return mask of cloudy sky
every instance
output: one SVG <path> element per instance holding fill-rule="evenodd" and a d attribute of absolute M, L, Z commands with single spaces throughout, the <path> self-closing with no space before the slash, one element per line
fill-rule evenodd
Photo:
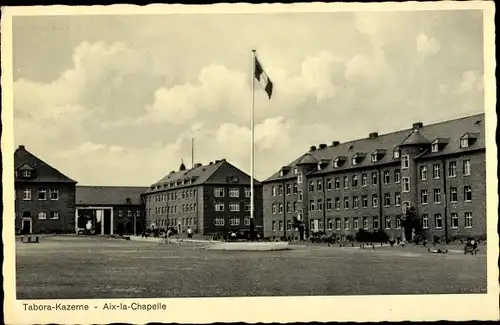
<path fill-rule="evenodd" d="M 191 161 L 190 137 L 195 136 L 195 162 L 205 163 L 224 157 L 244 170 L 249 171 L 249 122 L 251 99 L 251 49 L 255 48 L 275 87 L 273 98 L 269 100 L 258 85 L 255 98 L 256 130 L 256 176 L 261 181 L 314 145 L 367 137 L 370 132 L 385 133 L 408 127 L 417 120 L 425 124 L 482 112 L 484 108 L 482 15 L 480 11 L 456 11 L 370 12 L 263 14 L 120 16 L 75 16 L 13 17 L 15 145 L 23 144 L 31 151 L 83 185 L 149 185 L 179 166 L 182 158 L 189 166 Z"/>

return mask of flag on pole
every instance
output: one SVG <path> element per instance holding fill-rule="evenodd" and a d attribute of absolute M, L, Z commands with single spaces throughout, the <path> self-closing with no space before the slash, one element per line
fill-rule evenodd
<path fill-rule="evenodd" d="M 257 58 L 258 57 L 255 57 L 255 61 L 254 72 L 255 78 L 261 83 L 264 88 L 264 89 L 268 95 L 269 99 L 271 98 L 273 90 L 273 84 L 272 82 L 265 71 L 263 70 L 262 66 Z"/>

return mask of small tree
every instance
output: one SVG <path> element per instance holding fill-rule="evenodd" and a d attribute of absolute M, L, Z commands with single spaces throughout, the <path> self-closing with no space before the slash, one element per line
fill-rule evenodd
<path fill-rule="evenodd" d="M 303 221 L 299 220 L 296 216 L 295 218 L 294 216 L 293 221 L 292 229 L 298 229 L 299 233 L 299 236 L 300 240 L 304 240 L 304 231 L 305 229 Z M 293 236 L 293 230 L 292 232 L 292 238 Z"/>
<path fill-rule="evenodd" d="M 421 238 L 424 234 L 422 223 L 420 217 L 418 216 L 414 207 L 410 207 L 402 217 L 401 222 L 404 229 L 404 234 L 407 240 L 411 240 L 414 233 L 415 237 Z"/>

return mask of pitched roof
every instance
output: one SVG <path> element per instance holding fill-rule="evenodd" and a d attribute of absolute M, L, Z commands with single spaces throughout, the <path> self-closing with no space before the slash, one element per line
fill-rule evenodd
<path fill-rule="evenodd" d="M 110 186 L 76 186 L 76 205 L 94 205 L 98 206 L 107 205 L 128 205 L 126 204 L 138 205 L 143 204 L 141 196 L 148 188 L 146 187 L 132 187 Z M 127 203 L 127 198 L 130 198 L 130 203 Z"/>
<path fill-rule="evenodd" d="M 421 134 L 418 129 L 415 129 L 401 144 L 401 146 L 410 145 L 414 145 L 427 144 L 431 142 Z"/>
<path fill-rule="evenodd" d="M 485 148 L 484 121 L 484 113 L 474 115 L 423 126 L 419 129 L 417 133 L 411 128 L 378 136 L 374 138 L 367 138 L 355 140 L 323 148 L 308 153 L 316 159 L 325 158 L 331 160 L 328 166 L 319 171 L 316 170 L 312 171 L 313 174 L 330 172 L 334 170 L 346 170 L 346 169 L 380 165 L 400 161 L 393 158 L 393 151 L 397 148 L 405 141 L 413 141 L 422 142 L 427 139 L 426 143 L 430 143 L 437 138 L 444 138 L 449 139 L 449 143 L 440 151 L 432 154 L 430 150 L 422 153 L 418 158 L 424 158 L 474 150 Z M 465 148 L 460 148 L 460 138 L 467 133 L 474 133 L 478 134 L 476 142 L 471 147 Z M 279 171 L 262 182 L 269 182 L 297 177 L 293 173 L 280 177 Z M 376 149 L 381 149 L 386 150 L 383 156 L 378 158 L 376 162 L 371 161 L 370 156 Z M 348 158 L 344 164 L 337 168 L 333 168 L 333 160 L 340 156 L 344 156 Z M 351 159 L 356 153 L 362 153 L 366 154 L 362 161 L 353 166 Z M 293 167 L 305 156 L 303 155 L 291 162 L 288 166 Z"/>
<path fill-rule="evenodd" d="M 309 153 L 304 154 L 296 164 L 297 165 L 315 164 L 319 163 L 318 162 L 318 159 L 316 158 L 308 152 Z"/>
<path fill-rule="evenodd" d="M 15 170 L 22 169 L 30 169 L 35 171 L 36 177 L 29 179 L 24 179 L 20 180 L 16 179 L 16 181 L 31 182 L 44 182 L 67 183 L 77 183 L 75 180 L 71 179 L 53 167 L 43 161 L 30 152 L 26 150 L 25 146 L 21 145 L 15 150 L 14 157 L 14 166 Z"/>

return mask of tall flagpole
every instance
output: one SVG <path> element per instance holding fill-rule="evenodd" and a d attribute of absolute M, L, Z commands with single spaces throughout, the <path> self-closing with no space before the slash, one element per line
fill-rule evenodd
<path fill-rule="evenodd" d="M 250 227 L 252 239 L 254 238 L 254 212 L 255 208 L 254 201 L 254 118 L 255 86 L 255 60 L 256 50 L 252 50 L 252 71 L 251 75 L 252 81 L 252 92 L 251 115 L 251 122 L 250 126 L 251 134 L 251 151 L 250 156 L 251 160 L 250 164 L 251 174 L 250 182 L 251 198 L 251 204 Z"/>
<path fill-rule="evenodd" d="M 194 168 L 194 135 L 191 140 L 191 153 L 192 167 L 190 168 Z"/>

